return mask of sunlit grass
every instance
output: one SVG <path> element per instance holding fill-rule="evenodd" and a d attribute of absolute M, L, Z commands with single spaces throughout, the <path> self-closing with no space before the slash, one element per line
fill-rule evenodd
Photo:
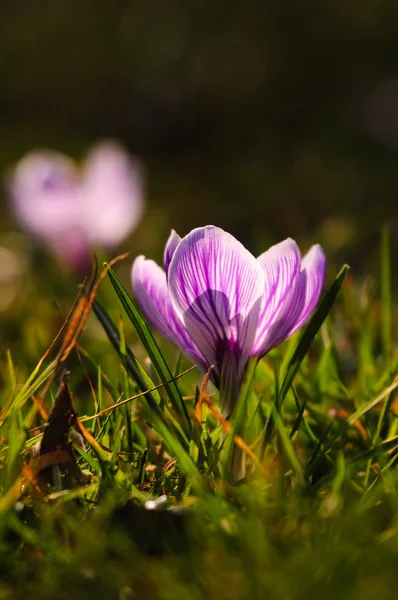
<path fill-rule="evenodd" d="M 392 306 L 388 236 L 384 234 L 381 249 L 381 291 L 374 296 L 342 268 L 304 330 L 261 361 L 250 365 L 233 417 L 228 421 L 221 417 L 217 393 L 206 377 L 156 340 L 148 325 L 112 270 L 105 298 L 92 282 L 81 294 L 54 343 L 29 376 L 23 377 L 23 348 L 19 356 L 1 356 L 0 427 L 0 598 L 143 598 L 158 599 L 239 598 L 388 598 L 397 586 L 398 484 L 395 466 L 398 445 L 395 390 L 398 359 L 392 339 Z M 92 308 L 109 341 L 99 346 L 81 336 Z M 233 450 L 238 445 L 247 460 L 246 477 L 236 482 L 230 475 Z"/>

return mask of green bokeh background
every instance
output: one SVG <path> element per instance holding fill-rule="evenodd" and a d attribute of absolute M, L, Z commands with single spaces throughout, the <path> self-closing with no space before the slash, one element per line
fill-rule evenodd
<path fill-rule="evenodd" d="M 111 136 L 119 139 L 146 165 L 148 208 L 142 223 L 122 248 L 160 259 L 164 242 L 172 226 L 182 235 L 197 226 L 214 223 L 232 232 L 256 254 L 287 235 L 297 238 L 304 250 L 314 241 L 323 244 L 333 268 L 348 261 L 355 275 L 371 274 L 377 277 L 380 227 L 387 222 L 391 231 L 393 257 L 397 250 L 398 138 L 398 5 L 395 0 L 367 3 L 341 0 L 276 2 L 268 0 L 202 2 L 191 0 L 83 0 L 16 0 L 1 6 L 0 31 L 0 168 L 3 172 L 27 151 L 42 146 L 58 149 L 79 159 L 96 140 Z M 40 291 L 58 297 L 58 269 L 49 267 L 26 240 L 9 233 L 17 229 L 7 211 L 4 196 L 0 213 L 0 247 L 17 250 L 18 260 L 25 261 L 19 291 L 26 295 L 32 293 L 29 280 L 40 278 Z M 25 309 L 20 298 L 0 311 L 1 337 L 15 340 L 16 330 L 9 334 L 12 318 L 19 320 Z M 0 293 L 4 293 L 9 268 L 7 252 L 0 254 Z"/>

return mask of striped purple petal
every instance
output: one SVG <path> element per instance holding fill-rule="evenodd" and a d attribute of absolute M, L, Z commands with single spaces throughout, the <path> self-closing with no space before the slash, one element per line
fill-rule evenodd
<path fill-rule="evenodd" d="M 168 272 L 170 263 L 176 249 L 182 238 L 173 230 L 172 230 L 165 247 L 164 256 L 164 268 L 166 275 L 166 279 L 168 276 Z"/>
<path fill-rule="evenodd" d="M 253 354 L 257 354 L 262 347 L 265 339 L 276 315 L 279 311 L 285 300 L 292 286 L 294 281 L 300 270 L 301 256 L 300 251 L 295 241 L 289 238 L 284 241 L 273 246 L 257 258 L 263 269 L 265 276 L 265 289 L 263 305 L 260 314 L 255 344 L 253 350 Z"/>
<path fill-rule="evenodd" d="M 161 333 L 189 356 L 205 370 L 208 366 L 197 348 L 186 331 L 184 326 L 178 317 L 171 303 L 170 296 L 167 285 L 165 272 L 152 260 L 145 259 L 145 256 L 139 256 L 134 260 L 132 271 L 132 283 L 135 294 L 140 305 L 150 323 Z"/>
<path fill-rule="evenodd" d="M 177 313 L 184 324 L 188 333 L 209 364 L 214 364 L 219 374 L 225 356 L 234 356 L 240 369 L 245 366 L 253 347 L 265 284 L 264 272 L 259 262 L 233 236 L 219 228 L 211 226 L 196 229 L 182 239 L 175 251 L 169 267 L 169 287 L 172 303 Z"/>
<path fill-rule="evenodd" d="M 294 334 L 300 328 L 304 325 L 311 315 L 318 301 L 324 285 L 326 276 L 326 258 L 320 245 L 313 245 L 302 260 L 300 276 L 301 278 L 305 272 L 305 297 L 303 303 L 304 307 L 298 319 L 289 332 L 289 336 Z"/>
<path fill-rule="evenodd" d="M 279 310 L 274 316 L 272 321 L 269 325 L 268 331 L 264 332 L 260 340 L 256 340 L 255 354 L 263 355 L 296 332 L 309 318 L 317 303 L 324 284 L 326 272 L 326 259 L 322 249 L 319 245 L 314 245 L 301 261 L 301 268 Z"/>

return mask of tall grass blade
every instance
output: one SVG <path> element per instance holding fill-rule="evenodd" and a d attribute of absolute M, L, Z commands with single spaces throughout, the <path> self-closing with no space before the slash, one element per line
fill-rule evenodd
<path fill-rule="evenodd" d="M 147 391 L 155 387 L 152 381 L 129 347 L 126 346 L 124 355 L 118 330 L 106 312 L 97 300 L 94 300 L 93 309 L 97 317 L 104 329 L 109 339 L 121 358 L 124 365 L 135 381 L 142 392 L 145 392 L 145 397 L 150 408 L 156 417 L 164 422 L 166 426 L 173 427 L 173 425 L 168 424 L 167 420 L 159 405 L 161 399 L 157 390 Z M 175 421 L 174 425 L 176 429 L 175 434 L 181 437 L 184 447 L 189 445 L 188 438 L 179 424 Z"/>
<path fill-rule="evenodd" d="M 297 476 L 300 481 L 303 482 L 304 478 L 303 470 L 294 450 L 292 442 L 284 425 L 281 417 L 277 408 L 274 403 L 273 412 L 273 416 L 275 425 L 278 432 L 281 443 L 286 457 L 289 461 Z"/>
<path fill-rule="evenodd" d="M 390 259 L 389 236 L 389 231 L 387 227 L 382 229 L 381 242 L 381 265 L 380 263 L 381 271 L 380 275 L 381 281 L 381 312 L 382 336 L 384 356 L 388 370 L 390 370 L 392 340 L 391 336 L 392 328 L 391 294 L 391 270 Z"/>
<path fill-rule="evenodd" d="M 173 377 L 171 370 L 165 360 L 153 335 L 141 313 L 114 272 L 110 268 L 108 275 L 122 305 L 141 340 L 161 380 L 164 384 L 171 403 L 175 411 L 182 418 L 182 428 L 189 439 L 192 427 L 186 407 L 178 388 L 176 382 L 168 383 Z"/>

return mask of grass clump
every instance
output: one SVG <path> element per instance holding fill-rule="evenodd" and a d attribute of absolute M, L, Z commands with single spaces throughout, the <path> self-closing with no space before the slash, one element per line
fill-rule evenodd
<path fill-rule="evenodd" d="M 391 335 L 393 307 L 389 282 L 388 243 L 384 240 L 382 254 L 382 288 L 381 301 L 347 275 L 347 267 L 340 272 L 304 331 L 249 368 L 233 418 L 227 421 L 220 415 L 217 394 L 204 376 L 180 359 L 174 367 L 113 271 L 108 272 L 116 297 L 108 309 L 96 297 L 99 285 L 92 283 L 79 297 L 54 342 L 31 373 L 22 380 L 12 355 L 3 356 L 0 367 L 3 380 L 0 403 L 0 598 L 66 599 L 71 598 L 231 599 L 266 598 L 281 600 L 307 598 L 388 598 L 398 584 L 397 455 L 398 443 L 396 410 L 397 360 Z M 92 308 L 108 339 L 98 347 L 82 335 Z M 233 447 L 239 446 L 247 461 L 246 476 L 237 482 L 230 477 Z M 117 298 L 125 309 L 119 321 Z"/>

